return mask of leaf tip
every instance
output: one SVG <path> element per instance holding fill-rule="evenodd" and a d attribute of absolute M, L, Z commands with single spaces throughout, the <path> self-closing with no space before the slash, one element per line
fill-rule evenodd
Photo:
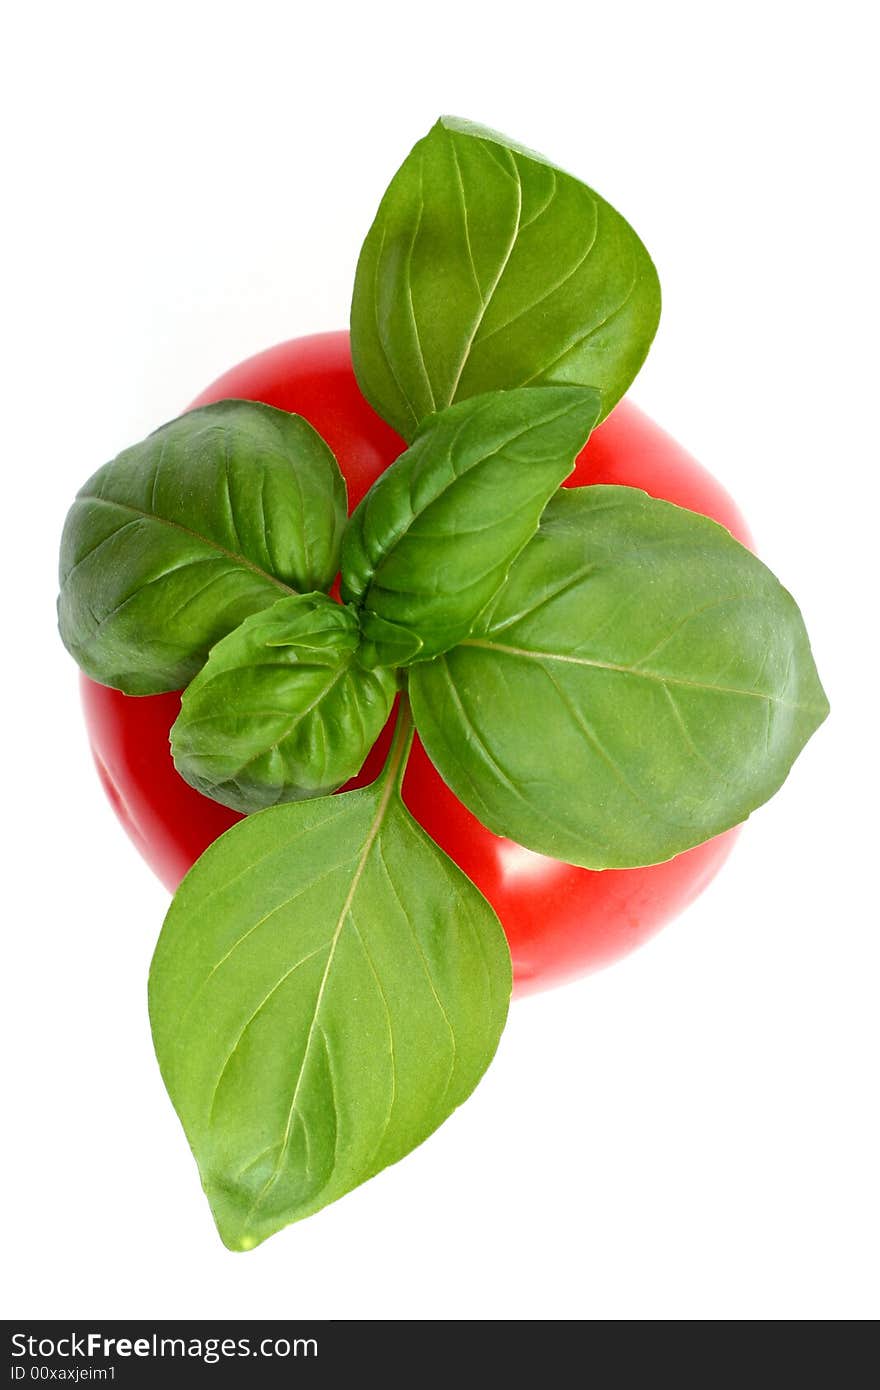
<path fill-rule="evenodd" d="M 226 1249 L 235 1254 L 246 1253 L 254 1249 L 261 1243 L 260 1239 L 249 1233 L 234 1234 L 227 1231 L 218 1223 L 217 1228 L 220 1238 Z"/>

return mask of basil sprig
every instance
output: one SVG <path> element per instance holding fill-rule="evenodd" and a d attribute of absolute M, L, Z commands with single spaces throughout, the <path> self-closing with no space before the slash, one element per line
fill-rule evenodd
<path fill-rule="evenodd" d="M 716 523 L 627 487 L 560 489 L 591 430 L 625 390 L 649 347 L 660 309 L 656 274 L 637 236 L 600 197 L 535 154 L 485 129 L 445 118 L 419 143 L 390 185 L 360 256 L 352 312 L 352 349 L 361 387 L 378 411 L 412 442 L 346 521 L 345 484 L 330 450 L 305 420 L 265 406 L 231 400 L 183 415 L 98 471 L 76 498 L 63 532 L 59 616 L 62 638 L 88 675 L 135 695 L 184 688 L 171 745 L 178 771 L 201 792 L 251 815 L 211 845 L 177 890 L 160 937 L 150 974 L 150 1017 L 161 1071 L 187 1134 L 223 1241 L 245 1250 L 352 1189 L 420 1143 L 471 1092 L 493 1056 L 507 1013 L 512 969 L 502 927 L 489 903 L 408 814 L 400 794 L 414 727 L 451 790 L 493 831 L 572 864 L 603 870 L 660 862 L 742 820 L 773 794 L 828 709 L 798 607 L 766 567 Z M 372 785 L 328 796 L 359 771 L 401 693 L 387 765 Z M 328 595 L 340 568 L 342 603 Z"/>

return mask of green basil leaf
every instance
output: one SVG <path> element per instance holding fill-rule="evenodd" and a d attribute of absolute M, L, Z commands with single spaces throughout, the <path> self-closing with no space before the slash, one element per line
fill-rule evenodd
<path fill-rule="evenodd" d="M 591 189 L 536 154 L 481 126 L 444 116 L 414 148 L 390 183 L 363 247 L 357 269 L 351 315 L 352 354 L 360 388 L 377 411 L 409 440 L 424 417 L 462 399 L 494 390 L 538 384 L 591 385 L 601 390 L 603 415 L 608 413 L 633 380 L 647 353 L 659 320 L 660 292 L 655 269 L 643 245 L 624 219 Z"/>
<path fill-rule="evenodd" d="M 361 657 L 365 665 L 398 665 L 435 656 L 465 638 L 478 615 L 502 585 L 515 558 L 535 532 L 545 504 L 570 472 L 600 413 L 599 393 L 588 388 L 553 387 L 487 394 L 451 407 L 423 422 L 411 447 L 382 475 L 352 515 L 342 543 L 342 597 L 358 605 L 364 639 Z"/>
<path fill-rule="evenodd" d="M 83 670 L 95 680 L 137 695 L 182 688 L 203 664 L 212 645 L 252 613 L 273 604 L 284 593 L 328 588 L 335 576 L 347 508 L 345 484 L 330 449 L 304 419 L 261 404 L 230 400 L 195 410 L 167 424 L 99 470 L 82 488 L 67 518 L 61 546 L 59 620 L 62 639 Z"/>
<path fill-rule="evenodd" d="M 356 775 L 389 716 L 396 692 L 396 678 L 390 670 L 366 671 L 355 659 L 361 635 L 355 613 L 320 593 L 279 599 L 272 607 L 251 616 L 213 648 L 204 667 L 185 690 L 179 715 L 170 733 L 176 769 L 196 790 L 247 814 L 275 804 L 328 794 Z"/>
<path fill-rule="evenodd" d="M 589 868 L 629 867 L 663 861 L 745 819 L 778 789 L 803 746 L 828 711 L 798 607 L 766 567 L 716 523 L 630 488 L 595 486 L 563 491 L 548 505 L 538 533 L 512 568 L 507 584 L 466 642 L 428 665 L 413 667 L 410 682 L 413 713 L 426 750 L 453 791 L 489 828 L 540 852 Z"/>
<path fill-rule="evenodd" d="M 425 1139 L 469 1095 L 491 1060 L 506 1018 L 511 985 L 510 955 L 498 919 L 482 895 L 409 816 L 392 781 L 385 777 L 367 789 L 270 809 L 239 823 L 208 849 L 180 886 L 164 924 L 150 972 L 150 1011 L 155 1045 L 164 1080 L 186 1131 L 222 1238 L 231 1249 L 248 1250 L 292 1221 L 308 1216 L 395 1162 Z"/>

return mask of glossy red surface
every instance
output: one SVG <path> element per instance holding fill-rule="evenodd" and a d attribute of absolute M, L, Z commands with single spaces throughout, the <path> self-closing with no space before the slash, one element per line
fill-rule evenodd
<path fill-rule="evenodd" d="M 714 876 L 729 853 L 737 832 L 732 830 L 663 864 L 637 869 L 593 872 L 546 858 L 489 832 L 461 805 L 437 775 L 416 738 L 404 783 L 404 799 L 424 828 L 478 885 L 497 911 L 510 942 L 517 991 L 540 988 L 610 962 L 632 950 L 687 906 Z M 195 792 L 177 775 L 170 757 L 168 734 L 180 704 L 178 694 L 134 698 L 82 678 L 82 694 L 89 735 L 100 777 L 119 818 L 143 857 L 171 890 L 203 850 L 240 816 Z M 198 406 L 229 397 L 258 400 L 306 416 L 336 454 L 348 484 L 351 508 L 405 445 L 372 410 L 361 395 L 352 371 L 347 332 L 302 338 L 270 349 L 226 372 L 192 403 Z M 719 520 L 746 544 L 751 544 L 748 529 L 734 502 L 713 477 L 635 406 L 623 400 L 590 439 L 568 484 L 613 483 L 634 486 Z M 369 781 L 380 768 L 390 735 L 386 730 L 351 787 Z"/>

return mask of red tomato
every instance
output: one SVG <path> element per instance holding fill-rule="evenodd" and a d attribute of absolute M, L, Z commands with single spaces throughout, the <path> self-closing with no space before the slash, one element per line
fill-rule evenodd
<path fill-rule="evenodd" d="M 690 903 L 714 876 L 730 851 L 736 831 L 730 831 L 663 864 L 639 869 L 590 872 L 534 853 L 485 829 L 440 780 L 416 737 L 403 788 L 405 802 L 426 830 L 474 881 L 496 909 L 509 939 L 518 991 L 539 988 L 609 962 L 632 950 Z M 83 699 L 92 749 L 107 795 L 138 850 L 172 891 L 202 851 L 240 816 L 191 789 L 177 774 L 170 757 L 168 733 L 179 708 L 178 694 L 134 698 L 82 678 Z M 338 332 L 303 338 L 271 348 L 225 373 L 192 403 L 198 406 L 229 397 L 259 400 L 306 417 L 331 446 L 346 478 L 352 508 L 405 446 L 395 432 L 376 416 L 360 394 L 351 366 L 348 333 Z M 631 404 L 624 400 L 592 436 L 567 484 L 614 483 L 637 487 L 723 522 L 743 543 L 751 544 L 746 524 L 728 494 L 680 446 Z M 380 769 L 391 731 L 386 730 L 352 787 L 370 780 Z"/>

